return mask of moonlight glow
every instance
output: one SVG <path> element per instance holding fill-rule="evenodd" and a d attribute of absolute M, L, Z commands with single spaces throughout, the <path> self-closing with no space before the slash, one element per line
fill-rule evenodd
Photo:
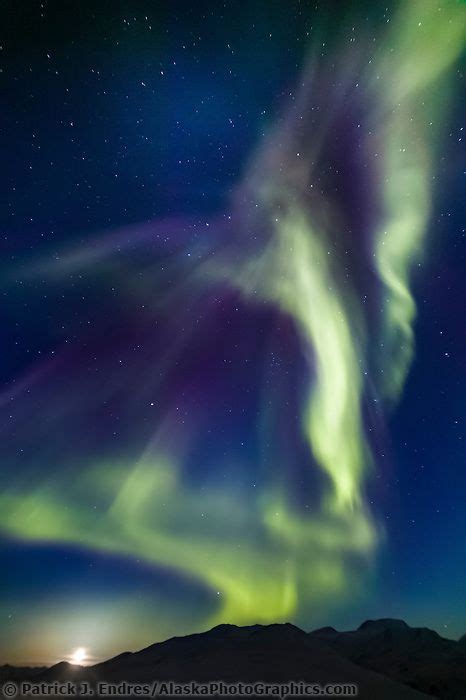
<path fill-rule="evenodd" d="M 71 655 L 70 660 L 72 664 L 79 665 L 83 664 L 83 662 L 85 662 L 88 657 L 86 649 L 82 647 L 78 647 Z"/>

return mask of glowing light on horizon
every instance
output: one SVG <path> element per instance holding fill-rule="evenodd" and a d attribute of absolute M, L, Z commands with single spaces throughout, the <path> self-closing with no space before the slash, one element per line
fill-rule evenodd
<path fill-rule="evenodd" d="M 79 647 L 70 655 L 70 662 L 74 665 L 82 665 L 88 658 L 87 650 L 83 647 Z"/>

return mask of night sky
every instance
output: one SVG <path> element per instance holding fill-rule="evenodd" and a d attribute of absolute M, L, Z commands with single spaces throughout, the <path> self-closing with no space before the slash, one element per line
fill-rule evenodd
<path fill-rule="evenodd" d="M 1 3 L 2 196 L 1 315 L 0 662 L 50 664 L 85 648 L 87 662 L 224 622 L 243 624 L 291 621 L 307 629 L 327 624 L 346 629 L 370 617 L 399 617 L 454 638 L 466 632 L 466 273 L 464 112 L 464 3 L 447 0 L 312 2 L 289 0 L 44 2 Z"/>

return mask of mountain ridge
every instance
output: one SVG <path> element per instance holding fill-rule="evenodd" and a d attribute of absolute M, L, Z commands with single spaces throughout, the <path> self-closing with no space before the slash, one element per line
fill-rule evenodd
<path fill-rule="evenodd" d="M 389 618 L 366 620 L 357 629 L 341 632 L 332 627 L 324 627 L 308 632 L 290 623 L 242 626 L 220 624 L 209 630 L 155 643 L 134 652 L 126 651 L 91 666 L 75 666 L 63 661 L 49 668 L 22 670 L 9 666 L 0 667 L 0 680 L 27 677 L 42 681 L 69 680 L 143 682 L 157 680 L 171 680 L 177 682 L 222 680 L 226 682 L 253 681 L 279 682 L 298 681 L 325 683 L 356 683 L 359 687 L 359 698 L 386 700 L 419 700 L 431 697 L 446 700 L 466 700 L 466 635 L 458 641 L 450 640 L 427 628 L 410 627 L 405 621 Z"/>

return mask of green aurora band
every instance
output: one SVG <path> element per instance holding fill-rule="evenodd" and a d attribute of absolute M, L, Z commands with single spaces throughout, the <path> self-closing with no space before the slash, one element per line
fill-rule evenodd
<path fill-rule="evenodd" d="M 456 2 L 403 1 L 383 40 L 365 56 L 365 74 L 358 77 L 370 106 L 367 156 L 377 162 L 383 214 L 371 241 L 374 267 L 383 287 L 379 329 L 369 330 L 364 301 L 347 275 L 335 244 L 341 219 L 336 202 L 315 200 L 315 210 L 304 203 L 301 189 L 328 134 L 317 133 L 312 143 L 296 145 L 292 130 L 286 129 L 300 111 L 312 84 L 313 64 L 308 65 L 291 111 L 273 128 L 249 166 L 243 186 L 265 212 L 270 232 L 266 244 L 234 265 L 228 253 L 220 253 L 205 261 L 185 284 L 195 286 L 223 281 L 241 292 L 253 305 L 260 300 L 277 306 L 292 319 L 299 332 L 309 367 L 307 398 L 302 413 L 302 431 L 326 485 L 318 510 L 303 514 L 289 499 L 280 469 L 270 478 L 268 487 L 250 501 L 216 487 L 199 491 L 184 483 L 180 470 L 190 446 L 184 443 L 177 450 L 165 451 L 163 436 L 171 424 L 168 417 L 136 464 L 92 464 L 79 471 L 59 475 L 30 491 L 20 479 L 4 488 L 0 497 L 0 528 L 10 536 L 30 541 L 71 543 L 100 551 L 113 552 L 169 568 L 203 583 L 212 591 L 215 603 L 206 624 L 266 622 L 294 619 L 302 608 L 325 607 L 354 594 L 383 534 L 366 507 L 364 487 L 372 462 L 363 419 L 363 402 L 370 355 L 377 348 L 378 373 L 374 380 L 379 396 L 391 402 L 400 396 L 412 356 L 415 304 L 409 287 L 410 273 L 423 248 L 431 194 L 435 137 L 444 117 L 447 76 L 464 45 L 464 8 Z M 342 81 L 343 100 L 350 89 Z"/>

